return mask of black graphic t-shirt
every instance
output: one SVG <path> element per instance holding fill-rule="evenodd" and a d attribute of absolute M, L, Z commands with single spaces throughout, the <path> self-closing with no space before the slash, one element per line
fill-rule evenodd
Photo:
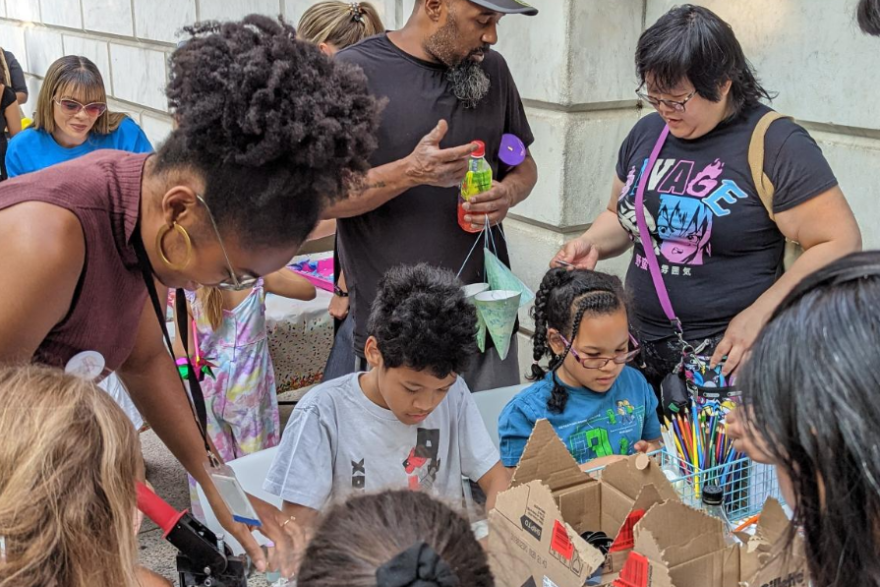
<path fill-rule="evenodd" d="M 694 140 L 679 140 L 670 134 L 649 177 L 645 195 L 646 221 L 675 313 L 683 323 L 687 340 L 699 339 L 723 333 L 730 321 L 774 284 L 784 251 L 784 238 L 766 212 L 754 184 L 748 163 L 748 150 L 754 127 L 769 108 L 761 105 L 732 121 L 722 123 L 707 135 Z M 634 316 L 644 340 L 655 340 L 672 335 L 671 327 L 659 303 L 637 229 L 634 202 L 639 179 L 664 124 L 657 112 L 640 119 L 624 142 L 619 153 L 617 175 L 625 185 L 618 203 L 618 219 L 635 240 L 632 260 L 625 283 L 634 301 Z M 837 181 L 817 144 L 802 127 L 787 119 L 772 123 L 765 140 L 764 171 L 775 186 L 774 213 L 787 211 L 836 186 Z"/>
<path fill-rule="evenodd" d="M 485 142 L 487 159 L 498 182 L 510 171 L 498 158 L 502 134 L 516 134 L 528 147 L 534 140 L 517 88 L 504 58 L 495 50 L 487 52 L 481 66 L 492 82 L 488 94 L 476 108 L 468 109 L 453 95 L 445 66 L 419 59 L 404 52 L 382 34 L 367 39 L 338 53 L 335 59 L 360 66 L 366 75 L 371 94 L 387 101 L 378 132 L 378 147 L 370 159 L 375 168 L 407 157 L 422 138 L 443 118 L 448 124 L 448 131 L 440 146 L 446 148 L 462 145 L 477 139 Z M 400 265 L 413 265 L 423 262 L 457 272 L 465 284 L 485 281 L 482 251 L 470 254 L 479 235 L 464 232 L 457 224 L 458 189 L 419 185 L 369 212 L 337 221 L 338 239 L 344 250 L 341 260 L 349 293 L 354 326 L 355 351 L 361 357 L 367 337 L 367 322 L 380 280 L 390 268 Z M 500 260 L 506 265 L 511 265 L 501 226 L 493 228 L 493 236 Z"/>

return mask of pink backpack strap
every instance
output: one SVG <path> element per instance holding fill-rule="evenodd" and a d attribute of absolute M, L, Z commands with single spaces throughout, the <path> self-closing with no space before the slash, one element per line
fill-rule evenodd
<path fill-rule="evenodd" d="M 657 256 L 654 250 L 653 239 L 648 229 L 644 209 L 645 192 L 649 178 L 669 133 L 669 127 L 665 125 L 642 172 L 637 189 L 635 199 L 635 208 L 638 233 L 644 249 L 647 262 L 657 296 L 663 311 L 678 334 L 682 334 L 682 325 L 674 311 L 666 288 L 663 279 Z"/>

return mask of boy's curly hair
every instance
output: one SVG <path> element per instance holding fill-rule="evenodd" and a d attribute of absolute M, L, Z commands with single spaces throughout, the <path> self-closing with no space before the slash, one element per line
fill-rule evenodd
<path fill-rule="evenodd" d="M 190 168 L 202 174 L 207 184 L 204 196 L 220 228 L 252 246 L 278 246 L 303 241 L 326 206 L 346 195 L 369 169 L 368 159 L 375 147 L 380 108 L 368 91 L 365 75 L 354 66 L 330 60 L 311 44 L 296 40 L 295 29 L 282 20 L 252 14 L 239 22 L 204 22 L 184 29 L 192 36 L 173 53 L 170 62 L 170 79 L 166 92 L 178 126 L 158 151 L 157 172 Z"/>
<path fill-rule="evenodd" d="M 368 323 L 368 333 L 376 339 L 386 367 L 391 368 L 405 367 L 419 371 L 428 370 L 439 378 L 462 373 L 477 350 L 475 338 L 476 328 L 476 309 L 465 299 L 461 283 L 451 271 L 422 264 L 415 266 L 401 266 L 390 269 L 381 280 Z"/>

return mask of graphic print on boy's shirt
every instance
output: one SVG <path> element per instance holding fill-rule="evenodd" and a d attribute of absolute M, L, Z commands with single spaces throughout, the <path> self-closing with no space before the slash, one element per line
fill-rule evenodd
<path fill-rule="evenodd" d="M 402 465 L 407 477 L 408 488 L 412 490 L 431 490 L 436 480 L 441 464 L 439 457 L 440 443 L 440 430 L 417 428 L 417 445 L 408 451 L 407 457 L 403 460 Z M 352 489 L 366 489 L 366 475 L 365 458 L 359 461 L 351 460 L 352 472 Z"/>
<path fill-rule="evenodd" d="M 352 472 L 352 489 L 365 489 L 366 477 L 365 459 L 361 459 L 360 461 L 351 460 Z"/>
<path fill-rule="evenodd" d="M 602 457 L 614 455 L 629 455 L 635 452 L 634 445 L 642 438 L 645 416 L 645 404 L 634 406 L 628 399 L 615 400 L 615 406 L 586 420 L 569 424 L 560 428 L 563 430 L 570 427 L 575 428 L 567 437 L 566 445 L 571 455 L 579 463 Z"/>
<path fill-rule="evenodd" d="M 429 489 L 433 486 L 440 468 L 440 459 L 438 458 L 440 442 L 440 430 L 418 428 L 417 433 L 417 445 L 412 448 L 403 464 L 407 477 L 409 489 L 414 490 Z"/>

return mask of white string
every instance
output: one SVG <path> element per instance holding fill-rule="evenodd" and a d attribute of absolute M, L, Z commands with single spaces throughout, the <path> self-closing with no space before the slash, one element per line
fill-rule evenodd
<path fill-rule="evenodd" d="M 456 276 L 460 278 L 460 277 L 464 269 L 467 264 L 480 241 L 484 236 L 483 231 L 478 235 L 476 240 Z"/>
<path fill-rule="evenodd" d="M 491 227 L 489 222 L 488 213 L 486 216 L 486 221 L 485 226 L 491 242 L 491 251 L 497 256 L 498 254 L 496 245 L 494 239 L 494 235 L 492 232 Z"/>
<path fill-rule="evenodd" d="M 484 248 L 488 248 L 491 243 L 491 249 L 497 257 L 497 251 L 489 221 L 488 214 L 486 214 L 484 227 L 479 233 L 475 242 L 467 256 L 456 277 L 460 277 L 465 267 L 473 254 L 479 243 L 481 238 L 484 240 Z M 484 267 L 484 280 L 485 278 L 485 265 Z"/>

